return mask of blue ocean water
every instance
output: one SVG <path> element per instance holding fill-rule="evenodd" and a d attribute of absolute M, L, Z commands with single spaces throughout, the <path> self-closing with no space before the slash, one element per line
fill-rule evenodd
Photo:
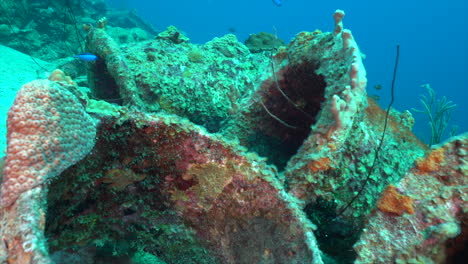
<path fill-rule="evenodd" d="M 401 44 L 401 54 L 396 86 L 394 107 L 401 111 L 422 107 L 419 99 L 421 94 L 426 94 L 426 89 L 420 86 L 429 83 L 439 97 L 445 96 L 457 105 L 453 112 L 448 128 L 458 126 L 458 133 L 468 131 L 468 1 L 464 0 L 437 1 L 433 0 L 355 1 L 343 1 L 282 0 L 282 6 L 277 6 L 272 0 L 239 0 L 235 1 L 209 0 L 150 1 L 146 0 L 107 0 L 112 7 L 134 9 L 158 30 L 163 30 L 170 25 L 174 25 L 187 34 L 194 43 L 204 43 L 215 37 L 230 33 L 236 34 L 239 40 L 243 41 L 252 33 L 265 32 L 276 33 L 280 38 L 288 42 L 297 32 L 318 30 L 331 31 L 334 25 L 332 15 L 336 9 L 343 9 L 346 13 L 344 26 L 352 31 L 362 51 L 367 56 L 364 62 L 368 75 L 368 94 L 380 96 L 380 103 L 385 109 L 390 99 L 390 90 L 393 67 L 395 60 L 395 46 Z M 412 131 L 427 143 L 430 137 L 430 130 L 427 117 L 423 114 L 415 113 L 416 124 Z M 374 85 L 383 85 L 381 90 L 374 90 Z"/>

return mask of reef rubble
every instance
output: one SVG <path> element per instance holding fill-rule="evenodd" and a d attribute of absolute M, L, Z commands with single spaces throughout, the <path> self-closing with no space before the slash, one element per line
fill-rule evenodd
<path fill-rule="evenodd" d="M 118 263 L 315 263 L 446 263 L 459 257 L 467 238 L 468 134 L 462 134 L 433 149 L 420 142 L 411 131 L 414 120 L 409 112 L 389 111 L 388 115 L 366 93 L 366 73 L 361 53 L 351 31 L 343 28 L 344 11 L 338 10 L 334 13 L 335 27 L 332 32 L 301 32 L 286 46 L 253 54 L 232 35 L 217 38 L 203 45 L 192 44 L 177 28 L 171 27 L 153 39 L 122 46 L 107 34 L 105 19 L 87 29 L 87 49 L 100 58 L 88 70 L 91 91 L 88 95 L 61 71 L 55 71 L 48 80 L 37 80 L 23 85 L 8 114 L 8 147 L 3 170 L 0 215 L 0 263 Z"/>

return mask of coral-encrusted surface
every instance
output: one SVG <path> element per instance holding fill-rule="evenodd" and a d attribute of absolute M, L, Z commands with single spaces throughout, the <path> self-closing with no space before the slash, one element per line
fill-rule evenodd
<path fill-rule="evenodd" d="M 347 255 L 342 253 L 346 248 L 350 248 L 358 238 L 366 217 L 374 207 L 382 193 L 389 184 L 398 181 L 414 164 L 414 160 L 418 157 L 423 156 L 427 148 L 411 133 L 410 128 L 405 125 L 406 115 L 393 112 L 389 117 L 389 123 L 376 166 L 370 172 L 375 156 L 375 152 L 382 135 L 385 112 L 373 101 L 369 99 L 367 108 L 354 117 L 354 121 L 345 137 L 339 137 L 340 142 L 335 138 L 319 133 L 312 133 L 302 146 L 298 153 L 289 162 L 284 173 L 290 184 L 290 192 L 307 202 L 306 210 L 308 215 L 313 222 L 318 225 L 318 230 L 315 234 L 322 245 L 321 249 L 330 254 L 338 256 Z M 363 191 L 347 209 L 343 210 L 364 186 Z M 353 251 L 345 250 L 348 254 L 353 255 Z"/>
<path fill-rule="evenodd" d="M 83 158 L 93 148 L 96 131 L 96 124 L 94 119 L 88 114 L 79 100 L 80 96 L 75 87 L 57 78 L 57 82 L 48 80 L 37 80 L 24 85 L 18 93 L 14 103 L 8 114 L 8 153 L 3 171 L 0 219 L 0 234 L 5 245 L 0 248 L 0 261 L 7 261 L 11 263 L 48 263 L 46 242 L 43 232 L 45 221 L 45 212 L 47 187 L 42 188 L 51 180 L 60 175 L 63 171 Z"/>
<path fill-rule="evenodd" d="M 308 221 L 296 202 L 286 193 L 276 177 L 275 169 L 265 165 L 258 156 L 244 153 L 234 144 L 224 143 L 195 126 L 174 116 L 160 116 L 131 113 L 115 122 L 102 123 L 93 154 L 63 174 L 61 180 L 53 183 L 50 188 L 49 203 L 50 216 L 47 220 L 46 236 L 50 236 L 51 251 L 68 251 L 80 244 L 81 248 L 97 247 L 96 259 L 108 247 L 118 244 L 117 255 L 131 254 L 141 249 L 171 263 L 183 260 L 187 263 L 211 263 L 216 260 L 221 263 L 248 263 L 252 261 L 270 263 L 301 263 L 304 258 L 313 263 L 322 263 L 312 233 L 313 225 Z M 205 256 L 207 248 L 211 253 Z"/>
<path fill-rule="evenodd" d="M 334 32 L 300 32 L 286 48 L 253 54 L 232 35 L 217 38 L 204 45 L 193 45 L 176 27 L 170 27 L 154 40 L 121 47 L 105 32 L 106 19 L 99 20 L 96 27 L 87 26 L 87 47 L 100 57 L 88 70 L 93 100 L 79 93 L 71 79 L 57 71 L 47 84 L 63 91 L 68 99 L 52 96 L 49 103 L 64 104 L 63 112 L 72 111 L 74 120 L 90 115 L 99 120 L 96 137 L 92 137 L 74 123 L 69 133 L 74 139 L 64 147 L 94 147 L 81 161 L 53 160 L 59 163 L 64 161 L 69 168 L 28 189 L 17 189 L 17 201 L 0 209 L 0 263 L 23 263 L 211 263 L 361 263 L 442 263 L 459 259 L 466 239 L 467 133 L 431 151 L 410 132 L 414 120 L 409 112 L 385 111 L 366 95 L 366 73 L 359 48 L 350 31 L 343 28 L 344 11 L 338 10 L 334 13 L 335 27 Z M 6 160 L 4 185 L 8 185 L 16 147 L 13 140 L 9 146 Z M 27 99 L 14 107 L 11 111 L 32 107 Z M 85 133 L 86 142 L 77 146 L 76 133 Z M 18 123 L 12 114 L 8 124 Z"/>
<path fill-rule="evenodd" d="M 461 261 L 460 256 L 454 256 L 453 252 L 460 252 L 464 246 L 462 242 L 468 239 L 466 229 L 468 196 L 467 192 L 468 184 L 468 134 L 466 133 L 434 149 L 423 159 L 418 160 L 416 166 L 403 176 L 397 185 L 397 190 L 410 198 L 411 207 L 415 207 L 407 214 L 396 213 L 400 205 L 396 204 L 392 211 L 379 207 L 370 214 L 361 237 L 354 247 L 358 256 L 356 263 L 457 263 Z"/>
<path fill-rule="evenodd" d="M 8 114 L 8 154 L 4 174 L 4 180 L 2 184 L 1 200 L 2 206 L 10 206 L 20 194 L 58 175 L 65 169 L 79 161 L 93 148 L 96 131 L 94 120 L 84 111 L 84 107 L 80 105 L 77 98 L 65 88 L 60 86 L 66 84 L 46 80 L 37 80 L 24 85 L 18 93 L 14 103 Z"/>
<path fill-rule="evenodd" d="M 234 113 L 237 102 L 250 93 L 254 86 L 269 68 L 269 61 L 268 56 L 261 54 L 251 54 L 246 46 L 239 42 L 234 35 L 227 35 L 213 40 L 203 45 L 198 45 L 187 42 L 186 38 L 174 27 L 170 27 L 153 40 L 141 42 L 137 44 L 120 48 L 116 44 L 102 28 L 92 28 L 88 34 L 89 50 L 104 59 L 91 68 L 91 74 L 95 77 L 94 88 L 97 98 L 104 99 L 122 99 L 124 104 L 128 104 L 147 111 L 155 111 L 162 110 L 188 118 L 196 124 L 202 125 L 211 132 L 220 130 L 221 122 Z M 108 85 L 98 85 L 103 82 Z"/>

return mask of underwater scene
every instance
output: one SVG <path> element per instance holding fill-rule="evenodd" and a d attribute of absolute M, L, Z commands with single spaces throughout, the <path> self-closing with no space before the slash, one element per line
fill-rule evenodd
<path fill-rule="evenodd" d="M 206 0 L 192 1 L 122 0 L 0 0 L 0 264 L 154 264 L 421 264 L 468 263 L 468 0 L 416 1 Z"/>

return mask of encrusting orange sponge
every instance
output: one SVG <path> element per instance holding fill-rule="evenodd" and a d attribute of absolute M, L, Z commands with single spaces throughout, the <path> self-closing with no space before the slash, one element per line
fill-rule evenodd
<path fill-rule="evenodd" d="M 413 203 L 413 199 L 410 197 L 399 193 L 394 185 L 390 184 L 384 191 L 377 205 L 378 209 L 383 212 L 393 214 L 400 216 L 405 212 L 410 214 L 414 213 Z"/>
<path fill-rule="evenodd" d="M 445 158 L 444 150 L 443 148 L 439 148 L 432 151 L 428 156 L 424 158 L 420 158 L 416 159 L 416 167 L 418 170 L 420 174 L 428 173 L 431 172 L 436 171 L 440 169 L 441 165 Z"/>
<path fill-rule="evenodd" d="M 330 165 L 331 161 L 330 158 L 326 157 L 313 161 L 308 164 L 309 170 L 315 173 L 319 172 L 320 171 L 325 171 L 329 169 L 330 169 Z"/>

